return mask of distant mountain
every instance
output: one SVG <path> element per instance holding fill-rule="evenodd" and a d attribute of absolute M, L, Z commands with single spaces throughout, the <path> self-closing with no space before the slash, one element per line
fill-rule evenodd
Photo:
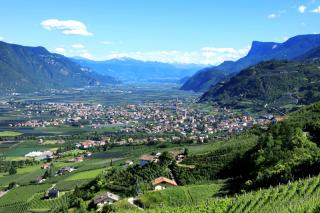
<path fill-rule="evenodd" d="M 316 47 L 318 48 L 315 48 L 307 52 L 306 53 L 299 56 L 294 59 L 296 60 L 311 60 L 311 61 L 320 59 L 320 47 Z"/>
<path fill-rule="evenodd" d="M 200 102 L 212 101 L 217 103 L 220 105 L 235 108 L 248 108 L 252 107 L 256 109 L 266 107 L 284 107 L 299 104 L 308 104 L 320 100 L 320 60 L 308 58 L 303 61 L 278 61 L 274 60 L 263 62 L 242 71 L 235 76 L 225 81 L 219 83 L 212 87 L 201 97 Z"/>
<path fill-rule="evenodd" d="M 185 90 L 206 91 L 209 84 L 215 85 L 213 84 L 217 83 L 214 80 L 211 84 L 212 79 L 210 78 L 205 79 L 203 78 L 199 78 L 199 72 L 207 72 L 207 74 L 201 74 L 201 76 L 210 76 L 214 79 L 221 74 L 216 70 L 225 72 L 225 74 L 229 74 L 236 73 L 244 69 L 263 61 L 274 59 L 283 60 L 289 60 L 294 59 L 310 50 L 320 46 L 320 34 L 313 34 L 311 35 L 301 35 L 293 37 L 283 43 L 253 41 L 251 48 L 248 54 L 244 57 L 235 62 L 227 61 L 217 66 L 212 67 L 204 70 L 201 70 L 189 79 L 181 88 Z"/>
<path fill-rule="evenodd" d="M 225 72 L 217 70 L 214 71 L 209 68 L 204 69 L 196 73 L 193 77 L 186 79 L 186 80 L 181 88 L 183 90 L 203 91 L 208 90 L 212 84 L 213 85 L 226 78 L 227 74 Z M 210 70 L 208 73 L 208 69 Z"/>
<path fill-rule="evenodd" d="M 9 44 L 4 42 L 0 42 L 0 71 L 1 75 L 0 84 L 0 88 L 2 92 L 28 92 L 52 88 L 84 87 L 90 85 L 98 85 L 108 83 L 114 83 L 118 82 L 114 78 L 106 76 L 102 76 L 94 72 L 90 69 L 79 65 L 68 58 L 58 54 L 51 53 L 42 47 L 29 47 L 13 44 Z"/>
<path fill-rule="evenodd" d="M 73 60 L 83 66 L 89 67 L 98 73 L 102 75 L 109 75 L 116 78 L 125 83 L 134 83 L 139 82 L 152 83 L 165 83 L 172 82 L 177 83 L 183 78 L 188 76 L 192 76 L 195 72 L 203 67 L 202 65 L 188 64 L 172 64 L 157 62 L 148 62 L 137 60 L 130 58 L 124 58 L 114 59 L 103 61 L 95 61 L 84 59 L 74 58 Z"/>

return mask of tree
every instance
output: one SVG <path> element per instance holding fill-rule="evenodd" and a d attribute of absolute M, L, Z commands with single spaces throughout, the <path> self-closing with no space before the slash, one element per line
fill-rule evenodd
<path fill-rule="evenodd" d="M 166 151 L 164 152 L 159 156 L 160 164 L 163 165 L 168 165 L 173 161 L 173 157 L 172 156 L 169 152 Z"/>
<path fill-rule="evenodd" d="M 87 209 L 87 207 L 84 201 L 82 200 L 84 199 L 80 199 L 79 206 L 79 211 L 77 212 L 81 213 L 85 213 L 88 212 Z"/>
<path fill-rule="evenodd" d="M 12 175 L 17 173 L 17 171 L 15 167 L 13 166 L 11 166 L 9 170 L 9 175 Z"/>
<path fill-rule="evenodd" d="M 8 186 L 7 189 L 9 190 L 13 188 L 17 185 L 15 182 L 11 182 Z"/>
<path fill-rule="evenodd" d="M 186 148 L 184 150 L 184 155 L 187 156 L 188 156 L 189 152 L 189 150 L 190 149 Z"/>
<path fill-rule="evenodd" d="M 47 170 L 45 172 L 43 176 L 44 179 L 50 178 L 54 176 L 54 171 L 53 164 L 51 164 Z"/>
<path fill-rule="evenodd" d="M 104 204 L 102 211 L 100 212 L 105 213 L 109 213 L 116 212 L 116 208 L 112 205 L 107 205 L 109 204 L 105 205 Z"/>

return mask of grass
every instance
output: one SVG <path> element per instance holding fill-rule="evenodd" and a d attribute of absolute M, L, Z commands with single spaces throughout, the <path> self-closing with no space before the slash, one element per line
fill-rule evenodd
<path fill-rule="evenodd" d="M 130 210 L 133 211 L 142 212 L 135 207 L 130 204 L 127 199 L 123 199 L 121 200 L 120 200 L 117 202 L 113 204 L 117 209 L 120 209 L 124 211 L 125 212 Z"/>
<path fill-rule="evenodd" d="M 77 186 L 79 187 L 89 182 L 91 180 L 89 179 L 81 179 L 83 180 L 79 180 L 65 181 L 67 180 L 60 181 L 56 184 L 56 188 L 57 188 L 62 191 L 68 191 L 72 190 Z"/>
<path fill-rule="evenodd" d="M 1 132 L 0 133 L 0 137 L 13 137 L 22 135 L 23 133 L 11 131 L 3 131 Z"/>
<path fill-rule="evenodd" d="M 85 171 L 81 172 L 78 172 L 73 175 L 72 175 L 65 179 L 65 181 L 83 180 L 86 179 L 92 179 L 96 177 L 100 174 L 101 174 L 104 169 L 96 169 L 94 170 Z"/>

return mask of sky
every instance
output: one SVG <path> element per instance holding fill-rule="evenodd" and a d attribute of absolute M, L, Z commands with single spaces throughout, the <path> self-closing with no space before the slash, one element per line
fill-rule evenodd
<path fill-rule="evenodd" d="M 303 34 L 312 34 L 320 32 L 320 0 L 199 0 L 0 0 L 0 41 L 28 46 L 43 46 L 50 51 L 71 57 L 79 56 L 94 60 L 105 60 L 113 58 L 128 57 L 148 61 L 158 61 L 171 63 L 219 64 L 226 60 L 235 60 L 247 54 L 253 40 L 283 42 L 293 36 Z"/>

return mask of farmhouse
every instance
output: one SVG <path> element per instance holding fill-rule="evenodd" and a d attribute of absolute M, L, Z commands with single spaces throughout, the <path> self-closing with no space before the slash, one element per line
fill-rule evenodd
<path fill-rule="evenodd" d="M 84 156 L 82 155 L 68 160 L 70 162 L 80 162 L 84 161 Z"/>
<path fill-rule="evenodd" d="M 46 181 L 46 179 L 45 179 L 41 176 L 37 176 L 34 181 L 36 183 L 40 184 Z"/>
<path fill-rule="evenodd" d="M 31 157 L 36 159 L 37 160 L 43 160 L 48 159 L 53 157 L 53 152 L 49 151 L 42 151 L 44 152 L 38 151 L 33 151 L 25 155 L 25 157 Z"/>
<path fill-rule="evenodd" d="M 127 160 L 125 163 L 126 168 L 127 167 L 133 165 L 135 163 L 131 160 Z"/>
<path fill-rule="evenodd" d="M 169 187 L 177 186 L 177 183 L 173 180 L 171 180 L 165 177 L 161 177 L 154 179 L 152 182 L 152 184 L 154 188 L 154 190 L 161 190 L 165 189 Z"/>
<path fill-rule="evenodd" d="M 57 173 L 60 175 L 63 175 L 67 173 L 73 172 L 75 169 L 73 167 L 65 166 L 67 167 L 63 167 L 60 169 L 59 170 Z"/>
<path fill-rule="evenodd" d="M 45 197 L 50 198 L 55 198 L 59 197 L 59 190 L 55 188 L 51 188 L 47 193 L 47 196 Z"/>
<path fill-rule="evenodd" d="M 286 119 L 286 116 L 274 116 L 272 120 L 273 123 L 275 123 L 283 121 Z"/>
<path fill-rule="evenodd" d="M 184 151 L 182 150 L 172 150 L 174 151 L 170 151 L 170 154 L 174 157 L 177 162 L 181 162 L 185 157 Z"/>
<path fill-rule="evenodd" d="M 95 141 L 90 140 L 86 140 L 82 142 L 80 142 L 80 148 L 85 149 L 87 149 L 95 146 L 96 145 Z"/>
<path fill-rule="evenodd" d="M 140 166 L 142 167 L 146 165 L 156 161 L 157 160 L 155 156 L 149 155 L 142 155 L 140 158 Z"/>
<path fill-rule="evenodd" d="M 42 169 L 46 169 L 50 168 L 51 164 L 50 163 L 46 163 L 41 166 Z"/>
<path fill-rule="evenodd" d="M 120 198 L 119 196 L 109 192 L 107 192 L 103 194 L 98 197 L 97 197 L 93 199 L 93 203 L 97 208 L 101 208 L 103 205 L 107 204 L 111 204 L 119 200 Z"/>

